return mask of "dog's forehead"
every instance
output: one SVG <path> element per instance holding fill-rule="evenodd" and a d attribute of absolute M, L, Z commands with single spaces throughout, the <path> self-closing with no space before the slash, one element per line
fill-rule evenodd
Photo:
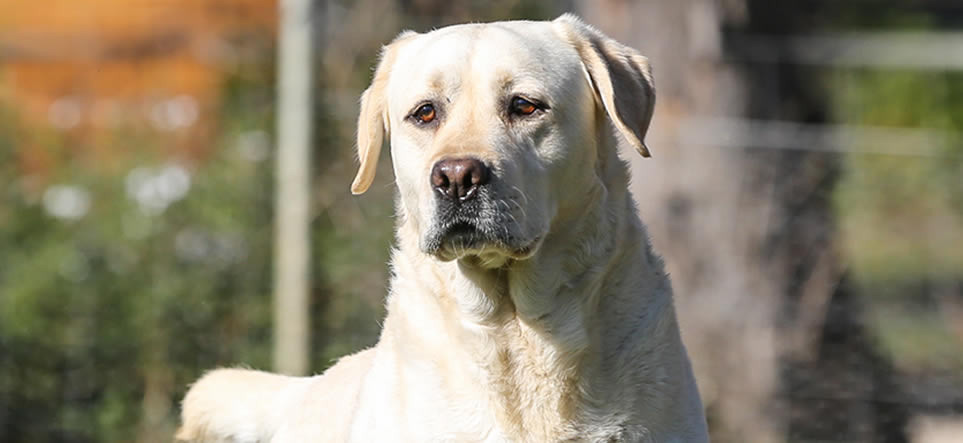
<path fill-rule="evenodd" d="M 546 81 L 567 74 L 580 74 L 581 66 L 575 49 L 556 32 L 551 22 L 514 21 L 451 26 L 418 36 L 409 43 L 400 48 L 389 88 L 395 91 L 392 95 L 398 106 L 411 106 L 411 101 L 438 91 L 460 90 L 467 81 L 486 84 L 516 83 L 527 89 L 547 89 L 543 93 L 550 94 L 551 85 L 561 83 Z"/>

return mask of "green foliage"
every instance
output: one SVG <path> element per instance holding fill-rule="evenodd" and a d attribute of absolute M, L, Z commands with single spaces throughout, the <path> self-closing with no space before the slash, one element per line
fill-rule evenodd
<path fill-rule="evenodd" d="M 10 127 L 0 129 L 0 279 L 0 440 L 7 442 L 74 441 L 168 441 L 177 421 L 178 403 L 189 383 L 211 368 L 242 365 L 270 370 L 271 322 L 271 262 L 273 235 L 273 166 L 270 155 L 271 77 L 235 77 L 228 82 L 220 135 L 209 159 L 182 165 L 155 153 L 163 152 L 147 138 L 116 137 L 113 142 L 143 147 L 117 159 L 117 168 L 66 162 L 42 178 L 21 176 L 17 160 L 19 147 Z M 348 197 L 349 177 L 324 190 L 328 204 L 317 212 L 312 234 L 317 248 L 312 304 L 315 316 L 315 370 L 320 372 L 336 357 L 374 343 L 386 279 L 386 266 L 358 266 L 385 262 L 390 242 L 390 192 L 378 192 L 362 206 Z M 166 173 L 178 188 L 188 176 L 189 188 L 184 195 L 162 205 L 136 199 L 137 182 L 155 180 Z M 60 187 L 87 196 L 89 206 L 80 217 L 55 217 L 50 212 L 51 189 Z M 320 132 L 329 143 L 321 143 L 317 154 L 321 159 L 333 145 L 346 145 L 322 118 Z M 53 133 L 51 149 L 67 144 Z M 343 167 L 327 175 L 346 176 L 352 173 Z M 8 115 L 0 117 L 0 125 L 14 120 Z M 369 215 L 377 219 L 366 227 Z M 339 162 L 350 166 L 350 157 Z"/>
<path fill-rule="evenodd" d="M 846 243 L 845 247 L 858 273 L 878 279 L 910 279 L 922 276 L 945 278 L 963 274 L 963 249 L 948 246 L 963 244 L 963 183 L 959 180 L 963 171 L 963 139 L 951 136 L 943 144 L 930 146 L 905 146 L 909 153 L 925 147 L 929 155 L 877 155 L 853 154 L 846 156 L 844 164 L 848 171 L 836 194 L 836 203 Z M 840 74 L 837 108 L 842 121 L 882 127 L 928 128 L 953 134 L 963 131 L 963 75 L 956 73 L 931 73 L 891 71 L 860 71 Z M 853 146 L 871 151 L 873 146 Z"/>
<path fill-rule="evenodd" d="M 203 369 L 242 362 L 266 368 L 269 356 L 271 176 L 268 162 L 252 163 L 239 156 L 227 136 L 213 158 L 190 172 L 190 191 L 161 211 L 146 208 L 129 196 L 135 168 L 148 174 L 187 170 L 159 158 L 108 173 L 70 165 L 50 173 L 45 193 L 29 189 L 28 180 L 8 165 L 0 172 L 3 186 L 0 222 L 0 356 L 0 433 L 6 441 L 130 441 L 172 424 L 180 391 Z M 52 217 L 45 209 L 53 185 L 67 186 L 89 196 L 89 210 L 77 219 Z M 9 139 L 0 147 L 3 164 L 15 166 L 16 147 Z"/>

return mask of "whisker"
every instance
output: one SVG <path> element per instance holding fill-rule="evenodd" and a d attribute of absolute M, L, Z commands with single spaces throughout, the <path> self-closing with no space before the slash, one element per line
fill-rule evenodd
<path fill-rule="evenodd" d="M 513 199 L 511 200 L 510 200 L 522 213 L 523 217 L 527 219 L 528 217 L 524 207 L 515 200 Z"/>
<path fill-rule="evenodd" d="M 512 187 L 524 200 L 525 205 L 528 205 L 529 200 L 525 194 L 521 189 L 514 185 Z"/>

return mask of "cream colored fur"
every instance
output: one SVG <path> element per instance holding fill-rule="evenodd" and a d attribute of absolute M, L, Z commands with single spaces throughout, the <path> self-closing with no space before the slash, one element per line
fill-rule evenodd
<path fill-rule="evenodd" d="M 670 284 L 659 257 L 653 253 L 629 192 L 627 168 L 615 149 L 623 143 L 648 156 L 643 140 L 654 105 L 654 89 L 646 59 L 567 14 L 552 22 L 508 22 L 451 26 L 426 34 L 404 33 L 386 48 L 371 87 L 363 94 L 358 138 L 361 167 L 351 191 L 361 194 L 371 185 L 383 138 L 389 138 L 398 189 L 397 246 L 392 256 L 393 275 L 382 336 L 375 347 L 344 358 L 321 376 L 296 378 L 246 370 L 215 369 L 196 382 L 185 398 L 179 440 L 221 442 L 534 442 L 585 441 L 704 442 L 708 440 L 701 403 L 676 321 Z M 493 166 L 493 193 L 510 218 L 503 234 L 512 241 L 471 250 L 447 249 L 425 252 L 425 238 L 436 228 L 435 194 L 428 179 L 433 163 L 454 156 L 474 156 Z M 506 99 L 519 94 L 542 101 L 550 107 L 523 119 L 504 116 Z M 436 103 L 438 121 L 432 127 L 418 126 L 407 117 L 426 99 Z"/>

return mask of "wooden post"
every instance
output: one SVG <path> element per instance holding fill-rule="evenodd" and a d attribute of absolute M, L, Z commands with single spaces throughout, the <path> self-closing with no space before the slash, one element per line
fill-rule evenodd
<path fill-rule="evenodd" d="M 308 309 L 310 241 L 309 236 L 310 150 L 312 127 L 312 12 L 312 0 L 281 0 L 279 33 L 277 138 L 274 297 L 274 342 L 273 365 L 276 372 L 292 375 L 304 375 L 308 372 L 309 349 L 309 324 Z"/>

